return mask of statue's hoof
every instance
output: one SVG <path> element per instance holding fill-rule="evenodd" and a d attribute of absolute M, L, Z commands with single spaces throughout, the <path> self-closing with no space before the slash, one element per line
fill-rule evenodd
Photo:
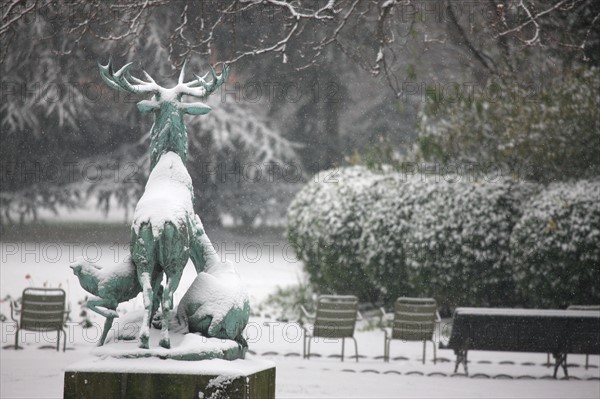
<path fill-rule="evenodd" d="M 159 343 L 160 346 L 166 349 L 170 349 L 171 345 L 170 344 L 170 339 L 161 339 Z"/>
<path fill-rule="evenodd" d="M 149 349 L 149 338 L 146 336 L 142 336 L 141 335 L 140 340 L 139 348 L 145 349 Z"/>

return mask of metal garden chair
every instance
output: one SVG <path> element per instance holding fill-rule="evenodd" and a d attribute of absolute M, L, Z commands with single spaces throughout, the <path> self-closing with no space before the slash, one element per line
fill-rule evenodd
<path fill-rule="evenodd" d="M 333 339 L 342 339 L 341 361 L 344 361 L 344 355 L 345 339 L 349 338 L 354 341 L 356 362 L 358 359 L 358 352 L 357 343 L 354 334 L 357 319 L 363 319 L 358 309 L 358 297 L 351 295 L 323 295 L 318 298 L 315 315 L 310 315 L 302 305 L 301 309 L 305 318 L 312 322 L 310 326 L 303 325 L 304 332 L 303 349 L 303 357 L 309 359 L 310 357 L 310 342 L 312 337 L 319 337 Z"/>
<path fill-rule="evenodd" d="M 58 288 L 27 288 L 22 292 L 21 306 L 17 307 L 15 302 L 11 301 L 11 318 L 16 324 L 15 342 L 14 349 L 23 349 L 19 344 L 19 331 L 22 330 L 43 332 L 48 331 L 57 331 L 57 339 L 56 350 L 59 351 L 60 343 L 60 336 L 61 332 L 64 334 L 63 351 L 66 351 L 66 333 L 64 326 L 69 311 L 65 309 L 66 299 L 65 290 Z"/>
<path fill-rule="evenodd" d="M 384 360 L 389 362 L 390 352 L 390 345 L 392 340 L 413 341 L 423 341 L 423 364 L 425 364 L 426 352 L 426 342 L 431 341 L 433 345 L 434 357 L 434 365 L 436 362 L 436 346 L 433 340 L 435 329 L 441 319 L 437 310 L 437 305 L 435 299 L 431 298 L 417 298 L 401 297 L 396 300 L 393 314 L 389 314 L 381 307 L 381 327 L 385 334 L 384 339 Z M 391 323 L 391 328 L 386 327 L 387 323 Z"/>

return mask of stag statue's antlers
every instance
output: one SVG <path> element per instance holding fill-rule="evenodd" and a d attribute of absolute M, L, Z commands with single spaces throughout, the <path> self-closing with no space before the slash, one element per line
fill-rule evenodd
<path fill-rule="evenodd" d="M 145 93 L 162 94 L 167 91 L 175 94 L 179 100 L 183 94 L 201 98 L 212 94 L 227 78 L 229 71 L 228 65 L 224 65 L 221 75 L 217 75 L 213 67 L 209 66 L 211 70 L 202 77 L 195 74 L 196 79 L 184 84 L 184 80 L 186 61 L 184 63 L 176 86 L 170 89 L 163 88 L 156 83 L 149 74 L 143 71 L 145 78 L 149 81 L 144 81 L 130 75 L 129 71 L 133 64 L 132 62 L 125 65 L 118 71 L 114 72 L 111 58 L 105 66 L 98 63 L 101 77 L 107 85 L 114 89 L 139 94 Z M 210 83 L 205 82 L 210 72 L 212 80 Z"/>

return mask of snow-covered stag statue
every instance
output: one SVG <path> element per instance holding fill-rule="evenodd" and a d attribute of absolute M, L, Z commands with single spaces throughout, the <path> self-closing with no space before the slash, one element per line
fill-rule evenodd
<path fill-rule="evenodd" d="M 219 76 L 211 66 L 212 81 L 207 82 L 206 75 L 184 83 L 185 63 L 176 86 L 169 88 L 160 87 L 145 71 L 145 81 L 130 75 L 131 62 L 115 72 L 110 59 L 107 65 L 99 65 L 101 77 L 111 88 L 137 94 L 151 94 L 153 99 L 140 101 L 137 107 L 143 112 L 153 112 L 155 120 L 152 126 L 150 148 L 151 170 L 143 195 L 136 206 L 131 232 L 130 250 L 136 276 L 142 291 L 145 311 L 139 337 L 141 348 L 149 348 L 149 332 L 153 309 L 153 298 L 159 291 L 164 272 L 167 278 L 161 301 L 163 319 L 160 346 L 170 349 L 169 328 L 170 313 L 173 308 L 173 295 L 179 284 L 185 266 L 191 258 L 199 275 L 187 294 L 186 309 L 182 314 L 190 323 L 190 331 L 214 337 L 235 339 L 245 345 L 241 333 L 249 318 L 249 307 L 246 291 L 235 284 L 237 275 L 231 265 L 220 261 L 205 233 L 200 218 L 194 213 L 192 180 L 185 166 L 187 155 L 187 134 L 183 119 L 184 114 L 201 115 L 208 113 L 212 108 L 201 102 L 183 103 L 182 96 L 203 98 L 214 92 L 227 79 L 228 71 L 226 65 Z M 232 284 L 235 294 L 215 295 L 214 291 L 231 288 Z M 214 306 L 207 302 L 212 301 L 220 302 Z"/>

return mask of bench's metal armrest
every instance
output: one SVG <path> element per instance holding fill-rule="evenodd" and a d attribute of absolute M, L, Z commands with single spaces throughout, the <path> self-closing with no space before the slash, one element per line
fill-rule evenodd
<path fill-rule="evenodd" d="M 440 316 L 439 311 L 436 310 L 436 317 L 435 321 L 436 323 L 440 323 L 442 320 Z"/>
<path fill-rule="evenodd" d="M 66 308 L 63 313 L 63 323 L 66 323 L 68 319 L 71 312 L 71 307 L 70 303 L 68 303 Z"/>
<path fill-rule="evenodd" d="M 363 320 L 363 317 L 360 311 L 357 310 L 357 320 Z"/>
<path fill-rule="evenodd" d="M 379 328 L 387 334 L 386 320 L 387 321 L 392 320 L 393 314 L 391 313 L 386 313 L 385 309 L 382 307 L 379 308 L 380 314 L 380 323 Z"/>
<path fill-rule="evenodd" d="M 316 316 L 317 315 L 312 315 L 307 311 L 303 305 L 300 305 L 300 308 L 302 312 L 301 317 L 301 318 L 304 317 L 308 319 L 309 320 L 314 320 Z"/>
<path fill-rule="evenodd" d="M 18 316 L 19 315 L 21 310 L 16 300 L 13 300 L 11 297 L 10 301 L 11 315 L 11 319 L 18 324 L 19 323 Z"/>
<path fill-rule="evenodd" d="M 301 327 L 303 329 L 305 337 L 313 336 L 312 335 L 313 329 L 312 327 L 314 326 L 306 324 L 302 324 Z"/>

